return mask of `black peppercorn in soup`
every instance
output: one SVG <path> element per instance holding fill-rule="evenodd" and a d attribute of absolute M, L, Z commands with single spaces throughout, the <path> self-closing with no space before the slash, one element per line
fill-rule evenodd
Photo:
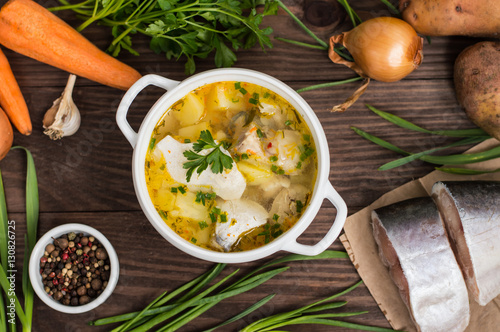
<path fill-rule="evenodd" d="M 220 82 L 205 85 L 191 92 L 168 109 L 154 129 L 147 154 L 145 168 L 147 185 L 152 202 L 165 223 L 182 238 L 204 248 L 226 252 L 242 251 L 257 248 L 277 238 L 293 226 L 304 212 L 311 198 L 317 172 L 317 159 L 314 142 L 309 129 L 299 114 L 287 101 L 267 88 L 245 82 Z"/>

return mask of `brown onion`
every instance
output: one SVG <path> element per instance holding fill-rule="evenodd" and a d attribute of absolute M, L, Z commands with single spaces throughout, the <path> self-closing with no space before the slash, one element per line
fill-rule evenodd
<path fill-rule="evenodd" d="M 330 44 L 329 57 L 333 62 L 345 65 L 357 72 L 360 76 L 384 82 L 392 82 L 400 80 L 409 74 L 421 64 L 423 57 L 422 49 L 423 45 L 423 40 L 407 22 L 393 17 L 378 17 L 366 21 L 349 31 L 330 38 Z M 352 56 L 354 62 L 348 61 L 342 58 L 334 51 L 334 46 L 343 45 Z"/>

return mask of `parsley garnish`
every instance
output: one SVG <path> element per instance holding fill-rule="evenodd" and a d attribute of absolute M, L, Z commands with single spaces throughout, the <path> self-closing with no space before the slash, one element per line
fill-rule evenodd
<path fill-rule="evenodd" d="M 177 187 L 171 187 L 170 190 L 173 194 L 174 193 L 180 192 L 181 194 L 185 194 L 186 192 L 185 188 L 183 187 L 185 186 L 181 186 Z"/>
<path fill-rule="evenodd" d="M 300 152 L 302 152 L 300 156 L 300 160 L 303 161 L 304 161 L 314 153 L 316 151 L 312 148 L 311 148 L 309 144 L 308 144 L 298 148 L 302 151 Z"/>
<path fill-rule="evenodd" d="M 203 204 L 205 207 L 206 201 L 207 200 L 212 200 L 216 198 L 216 194 L 214 193 L 206 193 L 199 191 L 196 193 L 196 197 L 195 202 Z"/>
<path fill-rule="evenodd" d="M 257 93 L 253 93 L 252 97 L 249 99 L 249 103 L 256 105 L 260 104 L 259 103 L 259 94 Z"/>
<path fill-rule="evenodd" d="M 296 209 L 297 213 L 301 213 L 303 209 L 303 203 L 299 200 L 297 200 L 296 203 Z"/>
<path fill-rule="evenodd" d="M 232 169 L 233 165 L 233 159 L 228 155 L 219 150 L 221 146 L 228 150 L 230 144 L 226 142 L 221 142 L 217 144 L 214 140 L 209 130 L 205 130 L 200 133 L 200 138 L 193 145 L 193 150 L 186 150 L 183 154 L 188 160 L 188 162 L 184 163 L 183 168 L 188 170 L 186 174 L 186 181 L 189 182 L 194 171 L 200 174 L 210 166 L 213 173 L 217 174 L 222 173 L 224 169 Z M 212 151 L 206 155 L 200 155 L 199 152 L 206 149 L 212 149 Z"/>
<path fill-rule="evenodd" d="M 239 90 L 243 95 L 247 94 L 247 90 L 246 90 L 242 87 L 241 86 L 241 82 L 236 82 L 234 85 L 236 90 Z"/>
<path fill-rule="evenodd" d="M 154 147 L 156 143 L 156 138 L 152 138 L 150 142 L 149 149 L 149 150 L 153 150 Z"/>

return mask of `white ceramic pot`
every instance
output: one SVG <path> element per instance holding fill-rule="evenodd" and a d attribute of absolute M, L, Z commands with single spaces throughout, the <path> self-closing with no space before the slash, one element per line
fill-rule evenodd
<path fill-rule="evenodd" d="M 51 308 L 64 313 L 75 314 L 83 313 L 94 309 L 104 302 L 113 292 L 118 281 L 119 275 L 119 263 L 117 255 L 112 245 L 102 233 L 91 227 L 83 224 L 70 223 L 59 226 L 52 229 L 43 235 L 37 242 L 31 254 L 29 264 L 29 275 L 31 283 L 35 292 L 40 299 Z M 76 306 L 64 305 L 55 300 L 46 293 L 42 281 L 42 277 L 40 273 L 40 260 L 44 254 L 46 246 L 61 236 L 71 232 L 82 233 L 88 236 L 93 236 L 102 243 L 108 254 L 110 262 L 110 277 L 107 285 L 103 292 L 96 298 L 87 304 Z"/>
<path fill-rule="evenodd" d="M 156 75 L 147 75 L 138 80 L 125 94 L 118 108 L 116 117 L 118 126 L 134 149 L 132 164 L 132 173 L 134 186 L 138 200 L 146 216 L 158 232 L 173 245 L 184 252 L 204 260 L 226 263 L 240 263 L 256 260 L 272 254 L 280 250 L 307 255 L 315 255 L 324 251 L 336 240 L 342 229 L 347 215 L 347 206 L 328 180 L 330 167 L 329 148 L 324 132 L 319 121 L 314 112 L 301 96 L 284 83 L 268 75 L 252 70 L 231 68 L 229 69 L 216 69 L 197 74 L 181 82 L 172 80 Z M 145 159 L 153 129 L 159 120 L 170 107 L 174 103 L 193 90 L 207 84 L 222 81 L 233 81 L 253 83 L 268 88 L 284 98 L 299 112 L 308 125 L 315 142 L 318 160 L 318 173 L 311 201 L 301 217 L 294 226 L 278 238 L 262 247 L 244 252 L 225 253 L 208 250 L 195 245 L 177 235 L 162 219 L 156 210 L 149 196 L 145 176 Z M 316 244 L 311 246 L 297 243 L 296 239 L 301 235 L 314 219 L 325 197 L 336 207 L 337 212 L 333 225 L 324 237 Z M 131 127 L 126 118 L 129 108 L 136 96 L 149 85 L 154 85 L 168 90 L 152 107 L 144 119 L 137 134 Z"/>

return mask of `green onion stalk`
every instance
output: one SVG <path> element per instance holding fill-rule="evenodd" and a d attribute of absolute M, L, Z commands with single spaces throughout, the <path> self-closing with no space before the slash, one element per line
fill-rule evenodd
<path fill-rule="evenodd" d="M 290 267 L 270 268 L 275 265 L 289 262 L 322 259 L 349 258 L 345 252 L 327 250 L 317 256 L 307 256 L 295 254 L 285 256 L 274 260 L 257 268 L 246 275 L 226 286 L 223 285 L 237 275 L 237 269 L 212 286 L 207 286 L 225 269 L 225 264 L 217 264 L 208 271 L 171 292 L 165 292 L 140 311 L 99 319 L 89 322 L 89 325 L 99 326 L 115 323 L 122 323 L 113 329 L 112 332 L 129 331 L 137 332 L 150 330 L 161 331 L 175 331 L 199 316 L 225 299 L 250 290 L 264 283 L 279 274 L 286 271 Z M 393 331 L 388 329 L 345 322 L 329 318 L 339 318 L 359 315 L 366 312 L 337 313 L 327 312 L 318 314 L 317 312 L 330 310 L 346 305 L 346 301 L 332 302 L 332 300 L 356 288 L 362 282 L 358 282 L 344 291 L 291 312 L 271 316 L 253 323 L 246 327 L 241 331 L 266 331 L 287 325 L 298 324 L 319 324 L 381 332 Z M 277 294 L 269 294 L 236 315 L 223 322 L 204 331 L 209 332 L 237 321 L 258 309 L 273 299 Z"/>
<path fill-rule="evenodd" d="M 22 326 L 22 331 L 31 331 L 33 311 L 34 292 L 31 284 L 29 280 L 28 265 L 30 255 L 36 242 L 39 207 L 38 186 L 35 166 L 31 152 L 24 147 L 16 146 L 11 149 L 23 149 L 27 156 L 26 193 L 26 215 L 27 231 L 24 238 L 25 242 L 25 252 L 23 261 L 22 280 L 22 291 L 24 299 L 24 308 L 21 304 L 11 285 L 12 278 L 15 278 L 12 271 L 15 270 L 15 263 L 10 257 L 11 247 L 10 243 L 15 240 L 14 234 L 9 231 L 13 225 L 8 219 L 4 187 L 0 170 L 0 284 L 4 294 L 0 294 L 0 330 L 16 332 L 16 315 Z"/>
<path fill-rule="evenodd" d="M 498 158 L 500 157 L 500 146 L 496 146 L 481 152 L 465 154 L 439 155 L 433 155 L 433 153 L 456 147 L 477 144 L 492 138 L 491 136 L 479 128 L 451 130 L 430 130 L 423 128 L 392 114 L 381 111 L 370 105 L 366 105 L 370 110 L 387 121 L 405 129 L 424 133 L 434 135 L 457 138 L 462 138 L 450 144 L 414 153 L 406 151 L 393 144 L 353 126 L 351 129 L 360 136 L 384 148 L 405 156 L 380 166 L 378 170 L 389 170 L 406 164 L 416 160 L 420 160 L 431 164 L 438 165 L 436 169 L 447 173 L 467 175 L 472 175 L 498 172 L 500 169 L 488 170 L 476 170 L 444 166 L 447 165 L 459 165 L 472 164 Z"/>

